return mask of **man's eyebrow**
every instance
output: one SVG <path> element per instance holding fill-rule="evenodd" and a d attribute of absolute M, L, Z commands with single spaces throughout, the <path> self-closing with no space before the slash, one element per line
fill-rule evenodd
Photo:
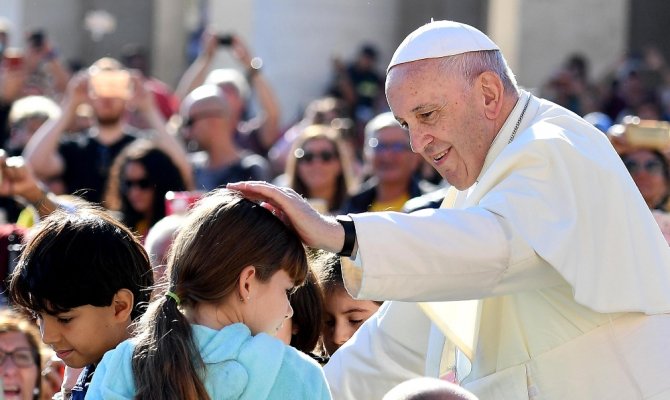
<path fill-rule="evenodd" d="M 435 107 L 433 106 L 435 105 L 425 104 L 421 104 L 412 109 L 411 112 L 414 113 L 428 109 Z"/>

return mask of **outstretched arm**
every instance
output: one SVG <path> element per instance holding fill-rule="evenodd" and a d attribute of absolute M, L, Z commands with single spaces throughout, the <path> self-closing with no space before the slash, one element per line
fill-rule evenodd
<path fill-rule="evenodd" d="M 320 214 L 300 195 L 291 189 L 278 187 L 266 182 L 252 181 L 228 184 L 227 188 L 240 191 L 249 199 L 263 201 L 265 206 L 271 210 L 286 223 L 293 227 L 306 245 L 336 253 L 342 250 L 344 242 L 344 228 L 332 217 Z"/>

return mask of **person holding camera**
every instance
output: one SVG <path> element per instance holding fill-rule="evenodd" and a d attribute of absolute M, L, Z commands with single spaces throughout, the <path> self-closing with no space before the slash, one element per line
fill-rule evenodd
<path fill-rule="evenodd" d="M 61 116 L 42 125 L 26 145 L 23 155 L 38 176 L 62 176 L 68 193 L 77 193 L 90 202 L 100 202 L 106 186 L 109 170 L 116 156 L 129 144 L 141 136 L 147 136 L 171 157 L 186 179 L 190 179 L 191 171 L 183 146 L 166 131 L 165 121 L 155 105 L 151 93 L 145 88 L 143 79 L 138 73 L 124 69 L 116 59 L 102 58 L 94 63 L 87 71 L 82 71 L 71 79 L 61 104 L 62 112 Z M 78 106 L 90 102 L 95 120 L 92 127 L 70 138 L 61 140 L 63 135 L 75 117 Z M 150 124 L 152 130 L 138 131 L 127 124 L 124 118 L 127 108 L 136 108 Z"/>
<path fill-rule="evenodd" d="M 280 107 L 272 88 L 261 72 L 262 60 L 258 57 L 252 57 L 250 51 L 240 36 L 233 34 L 227 34 L 217 35 L 210 31 L 205 31 L 201 37 L 202 51 L 182 76 L 175 93 L 179 98 L 183 99 L 193 90 L 203 84 L 216 84 L 222 89 L 226 102 L 230 104 L 232 123 L 236 131 L 236 141 L 241 147 L 266 157 L 269 149 L 280 136 Z M 237 69 L 225 68 L 210 70 L 217 50 L 222 48 L 229 49 L 234 57 L 239 61 L 245 73 L 240 73 Z M 262 113 L 250 119 L 246 119 L 246 106 L 249 99 L 251 90 L 253 90 L 258 100 Z"/>

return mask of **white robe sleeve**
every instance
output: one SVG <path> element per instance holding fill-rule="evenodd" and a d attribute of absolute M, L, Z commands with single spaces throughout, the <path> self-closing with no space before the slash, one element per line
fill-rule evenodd
<path fill-rule="evenodd" d="M 353 337 L 334 353 L 329 362 L 325 365 L 324 370 L 334 400 L 381 399 L 388 390 L 403 381 L 424 375 L 426 354 L 428 346 L 428 334 L 431 324 L 430 319 L 424 314 L 417 303 L 387 302 L 369 319 L 360 327 Z"/>

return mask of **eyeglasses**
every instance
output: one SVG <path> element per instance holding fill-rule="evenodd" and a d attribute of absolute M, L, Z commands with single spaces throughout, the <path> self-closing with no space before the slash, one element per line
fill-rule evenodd
<path fill-rule="evenodd" d="M 371 138 L 368 142 L 368 146 L 372 148 L 375 153 L 380 153 L 384 151 L 389 151 L 393 153 L 401 153 L 412 150 L 409 143 L 403 142 L 381 142 L 376 138 Z"/>
<path fill-rule="evenodd" d="M 664 172 L 664 167 L 662 162 L 656 159 L 649 160 L 644 163 L 641 163 L 635 160 L 630 159 L 624 161 L 624 164 L 631 175 L 638 174 L 643 168 L 646 173 L 656 175 L 662 175 Z"/>
<path fill-rule="evenodd" d="M 182 123 L 182 127 L 190 129 L 197 120 L 208 118 L 215 118 L 219 117 L 219 118 L 223 117 L 223 111 L 211 111 L 209 112 L 203 112 L 190 115 L 185 118 Z"/>
<path fill-rule="evenodd" d="M 124 191 L 128 191 L 133 187 L 137 187 L 140 189 L 145 190 L 150 188 L 153 186 L 151 181 L 150 180 L 146 178 L 141 178 L 143 179 L 131 180 L 125 180 L 122 184 L 122 188 Z"/>
<path fill-rule="evenodd" d="M 312 163 L 315 159 L 319 159 L 326 163 L 336 159 L 338 156 L 336 152 L 326 150 L 318 152 L 306 152 L 301 148 L 295 150 L 294 154 L 299 162 Z"/>
<path fill-rule="evenodd" d="M 18 348 L 11 352 L 7 352 L 0 350 L 0 366 L 4 365 L 4 364 L 8 356 L 11 359 L 15 365 L 21 368 L 26 368 L 35 365 L 35 356 L 33 352 L 30 348 Z"/>

